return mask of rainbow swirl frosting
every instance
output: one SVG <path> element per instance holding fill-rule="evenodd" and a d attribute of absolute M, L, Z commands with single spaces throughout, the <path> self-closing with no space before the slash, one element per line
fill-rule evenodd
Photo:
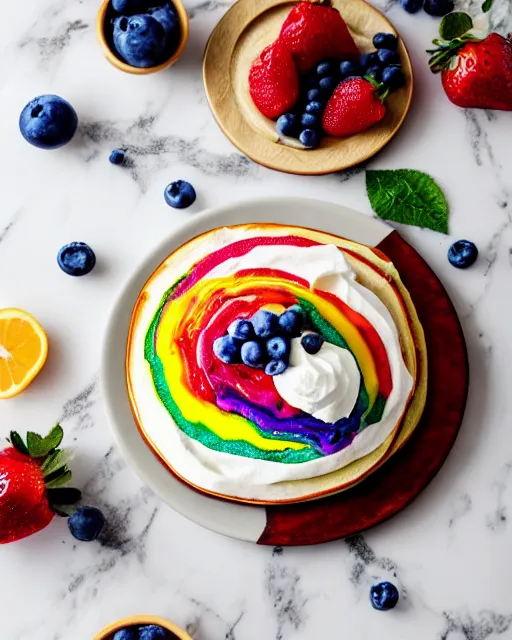
<path fill-rule="evenodd" d="M 397 330 L 386 307 L 374 293 L 358 284 L 342 252 L 333 244 L 323 244 L 301 232 L 287 233 L 285 228 L 264 225 L 218 230 L 192 242 L 192 246 L 173 254 L 148 281 L 140 300 L 144 301 L 134 315 L 129 352 L 129 384 L 137 415 L 150 439 L 180 476 L 206 491 L 250 499 L 266 499 L 271 485 L 313 478 L 342 468 L 376 450 L 393 432 L 402 417 L 414 383 L 402 358 Z M 317 355 L 305 355 L 298 339 L 292 341 L 290 365 L 284 374 L 273 378 L 244 364 L 227 365 L 214 356 L 213 344 L 235 318 L 250 318 L 262 308 L 278 312 L 299 304 L 310 328 L 324 337 L 325 344 Z"/>

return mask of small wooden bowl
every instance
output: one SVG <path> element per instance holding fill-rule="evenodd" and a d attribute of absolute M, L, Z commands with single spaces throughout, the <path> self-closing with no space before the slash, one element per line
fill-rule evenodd
<path fill-rule="evenodd" d="M 170 621 L 158 616 L 139 615 L 141 616 L 135 616 L 127 617 L 109 625 L 93 637 L 93 640 L 109 640 L 114 633 L 124 628 L 145 625 L 157 625 L 171 632 L 175 636 L 177 640 L 193 640 L 187 632 L 180 628 Z"/>
<path fill-rule="evenodd" d="M 161 71 L 173 65 L 180 57 L 187 43 L 189 35 L 189 22 L 187 13 L 181 1 L 182 0 L 172 0 L 179 17 L 181 29 L 181 39 L 178 47 L 174 54 L 166 61 L 157 66 L 144 68 L 132 66 L 122 61 L 111 48 L 105 34 L 105 20 L 110 0 L 103 0 L 97 16 L 96 29 L 98 41 L 107 60 L 114 66 L 122 71 L 136 75 L 147 75 Z"/>

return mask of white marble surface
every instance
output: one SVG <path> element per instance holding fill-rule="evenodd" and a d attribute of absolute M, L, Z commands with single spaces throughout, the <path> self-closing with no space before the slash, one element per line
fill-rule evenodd
<path fill-rule="evenodd" d="M 443 95 L 438 78 L 428 72 L 424 50 L 437 29 L 435 19 L 405 14 L 393 0 L 374 0 L 396 24 L 412 53 L 417 79 L 416 101 L 401 133 L 370 165 L 375 168 L 418 168 L 432 173 L 443 186 L 451 205 L 451 237 L 409 228 L 401 230 L 441 277 L 457 306 L 467 338 L 472 376 L 468 410 L 455 448 L 435 481 L 404 513 L 365 535 L 315 548 L 277 549 L 258 547 L 214 535 L 177 515 L 143 487 L 116 450 L 104 416 L 97 383 L 103 331 L 110 305 L 121 283 L 150 248 L 168 231 L 205 207 L 255 195 L 290 194 L 322 198 L 371 214 L 361 169 L 321 178 L 289 177 L 254 165 L 238 153 L 220 132 L 208 108 L 201 79 L 201 59 L 206 38 L 231 2 L 188 0 L 192 35 L 184 57 L 174 69 L 146 79 L 124 75 L 108 65 L 96 44 L 94 24 L 98 0 L 29 0 L 4 4 L 0 25 L 0 187 L 0 306 L 19 306 L 35 314 L 46 328 L 52 345 L 48 365 L 25 394 L 0 405 L 0 435 L 12 428 L 42 430 L 60 419 L 78 453 L 74 464 L 76 483 L 84 488 L 88 501 L 103 507 L 110 527 L 102 543 L 74 544 L 61 520 L 30 539 L 0 549 L 1 640 L 89 640 L 105 623 L 135 612 L 160 613 L 187 628 L 196 640 L 318 640 L 322 638 L 361 640 L 492 640 L 512 638 L 512 447 L 511 340 L 512 194 L 511 113 L 457 110 Z M 18 112 L 33 95 L 56 92 L 72 102 L 82 118 L 81 132 L 69 147 L 50 154 L 25 144 L 17 129 Z M 89 242 L 98 255 L 98 267 L 88 278 L 72 279 L 60 272 L 54 259 L 59 246 L 74 239 Z M 368 604 L 368 588 L 373 579 L 395 574 L 406 595 L 398 609 L 388 615 L 374 612 Z M 180 213 L 166 207 L 161 193 L 166 184 L 177 177 L 191 180 L 200 195 L 193 209 Z M 466 273 L 452 269 L 445 257 L 450 242 L 462 236 L 475 240 L 482 254 L 478 264 Z M 136 162 L 130 171 L 108 164 L 110 150 L 129 145 Z M 503 34 L 512 26 L 510 0 L 498 0 L 492 18 Z"/>

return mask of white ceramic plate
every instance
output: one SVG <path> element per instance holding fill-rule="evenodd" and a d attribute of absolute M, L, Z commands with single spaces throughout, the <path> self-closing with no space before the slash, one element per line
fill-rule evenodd
<path fill-rule="evenodd" d="M 193 490 L 174 477 L 158 460 L 143 440 L 133 419 L 127 393 L 125 378 L 125 365 L 126 345 L 131 315 L 141 289 L 154 270 L 167 256 L 193 237 L 221 226 L 248 223 L 273 223 L 311 227 L 371 246 L 376 246 L 394 230 L 378 219 L 362 215 L 350 209 L 327 202 L 294 198 L 266 198 L 235 203 L 213 209 L 197 216 L 174 232 L 158 245 L 138 267 L 123 287 L 109 317 L 102 356 L 101 383 L 107 416 L 117 444 L 128 462 L 146 485 L 175 510 L 191 520 L 218 533 L 257 543 L 264 531 L 267 523 L 265 507 L 244 505 L 210 498 Z"/>

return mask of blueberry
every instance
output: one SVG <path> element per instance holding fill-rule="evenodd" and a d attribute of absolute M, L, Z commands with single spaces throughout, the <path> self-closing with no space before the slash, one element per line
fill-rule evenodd
<path fill-rule="evenodd" d="M 299 305 L 295 307 L 291 307 L 282 313 L 279 317 L 279 325 L 281 330 L 292 337 L 297 337 L 300 335 L 304 322 L 304 315 Z"/>
<path fill-rule="evenodd" d="M 310 113 L 304 113 L 301 117 L 301 124 L 304 129 L 316 129 L 320 127 L 321 123 L 320 119 L 318 115 L 314 115 Z"/>
<path fill-rule="evenodd" d="M 322 336 L 316 333 L 307 333 L 302 336 L 301 340 L 301 344 L 304 349 L 308 354 L 313 355 L 319 352 L 325 340 Z"/>
<path fill-rule="evenodd" d="M 382 75 L 381 68 L 378 66 L 373 66 L 369 68 L 368 68 L 365 75 L 373 78 L 378 82 L 382 81 L 381 80 Z"/>
<path fill-rule="evenodd" d="M 432 16 L 439 17 L 446 15 L 454 10 L 454 0 L 425 0 L 424 5 L 424 10 Z"/>
<path fill-rule="evenodd" d="M 257 341 L 249 341 L 242 344 L 241 351 L 241 356 L 242 362 L 248 366 L 255 368 L 262 368 L 267 360 L 264 347 Z"/>
<path fill-rule="evenodd" d="M 398 47 L 398 39 L 394 34 L 388 33 L 379 32 L 374 36 L 373 40 L 373 44 L 376 49 L 385 49 L 389 50 L 396 51 Z"/>
<path fill-rule="evenodd" d="M 401 88 L 405 83 L 405 78 L 400 67 L 395 65 L 390 66 L 386 67 L 382 70 L 382 82 L 390 88 L 390 89 L 395 90 Z"/>
<path fill-rule="evenodd" d="M 400 0 L 401 5 L 407 12 L 412 14 L 416 13 L 422 9 L 424 5 L 424 0 Z"/>
<path fill-rule="evenodd" d="M 306 148 L 311 149 L 317 147 L 320 141 L 320 135 L 316 130 L 312 129 L 304 129 L 299 136 L 299 140 Z"/>
<path fill-rule="evenodd" d="M 466 240 L 459 240 L 451 245 L 448 252 L 448 258 L 450 263 L 455 267 L 462 269 L 467 268 L 474 264 L 478 257 L 478 250 L 476 246 L 473 242 Z"/>
<path fill-rule="evenodd" d="M 147 6 L 144 0 L 112 0 L 112 7 L 116 12 L 124 14 L 133 14 L 140 11 L 143 11 Z"/>
<path fill-rule="evenodd" d="M 178 180 L 169 184 L 165 189 L 164 196 L 166 203 L 173 208 L 182 209 L 189 207 L 196 201 L 196 193 L 194 188 L 190 183 L 183 180 Z"/>
<path fill-rule="evenodd" d="M 59 251 L 57 257 L 57 261 L 60 268 L 67 274 L 73 276 L 83 276 L 89 273 L 94 267 L 96 263 L 96 257 L 92 249 L 86 243 L 80 242 L 73 242 L 63 246 Z"/>
<path fill-rule="evenodd" d="M 305 110 L 307 114 L 309 114 L 318 115 L 322 113 L 324 109 L 324 105 L 322 102 L 316 101 L 310 101 L 306 106 Z"/>
<path fill-rule="evenodd" d="M 147 625 L 139 628 L 139 640 L 170 640 L 175 637 L 170 632 L 163 628 L 159 626 L 155 625 Z"/>
<path fill-rule="evenodd" d="M 237 319 L 230 324 L 228 328 L 228 333 L 232 338 L 244 341 L 252 338 L 254 334 L 253 326 L 250 321 L 243 319 Z"/>
<path fill-rule="evenodd" d="M 79 508 L 74 514 L 69 517 L 68 522 L 68 526 L 73 537 L 81 541 L 89 542 L 97 539 L 105 523 L 105 519 L 101 511 L 94 507 L 83 506 Z"/>
<path fill-rule="evenodd" d="M 271 338 L 266 342 L 266 350 L 269 357 L 273 359 L 280 359 L 287 360 L 288 358 L 290 346 L 289 340 L 285 338 L 280 336 L 275 337 Z"/>
<path fill-rule="evenodd" d="M 259 310 L 252 318 L 252 323 L 255 332 L 258 337 L 267 339 L 277 333 L 279 325 L 277 315 L 267 310 Z"/>
<path fill-rule="evenodd" d="M 308 102 L 320 101 L 323 97 L 323 93 L 321 89 L 315 88 L 314 89 L 310 89 L 307 93 L 307 98 Z"/>
<path fill-rule="evenodd" d="M 318 76 L 322 78 L 336 73 L 335 65 L 330 61 L 325 61 L 318 64 L 316 68 L 316 72 Z"/>
<path fill-rule="evenodd" d="M 379 60 L 382 65 L 399 64 L 400 60 L 399 54 L 395 51 L 387 49 L 379 49 L 377 52 L 377 56 Z"/>
<path fill-rule="evenodd" d="M 131 66 L 142 68 L 152 67 L 162 63 L 168 56 L 166 47 L 167 43 L 167 35 L 162 25 L 152 16 L 143 14 L 129 17 L 123 16 L 116 18 L 114 22 L 114 46 L 121 58 Z"/>
<path fill-rule="evenodd" d="M 295 137 L 298 135 L 298 119 L 297 115 L 292 113 L 288 113 L 283 115 L 279 117 L 276 123 L 276 128 L 277 132 L 281 135 Z"/>
<path fill-rule="evenodd" d="M 213 345 L 213 350 L 218 359 L 227 364 L 234 364 L 240 361 L 240 344 L 229 335 L 225 335 L 216 339 Z"/>
<path fill-rule="evenodd" d="M 274 376 L 282 374 L 286 370 L 287 366 L 285 362 L 281 359 L 274 359 L 269 362 L 265 368 L 265 374 L 270 376 Z"/>
<path fill-rule="evenodd" d="M 150 8 L 147 13 L 160 23 L 168 37 L 166 38 L 179 37 L 180 27 L 179 19 L 177 13 L 171 5 L 167 4 L 167 5 L 158 7 Z"/>
<path fill-rule="evenodd" d="M 320 79 L 319 84 L 320 88 L 325 90 L 331 92 L 334 90 L 338 83 L 338 79 L 332 76 L 328 76 Z"/>
<path fill-rule="evenodd" d="M 379 60 L 375 51 L 374 52 L 366 53 L 361 56 L 360 60 L 360 64 L 363 69 L 367 69 L 373 66 L 380 64 Z"/>
<path fill-rule="evenodd" d="M 359 75 L 359 67 L 354 62 L 348 61 L 344 61 L 340 63 L 340 70 L 341 78 L 344 79 L 350 76 L 355 76 Z"/>
<path fill-rule="evenodd" d="M 116 632 L 111 640 L 138 640 L 138 632 L 134 627 L 122 629 Z"/>
<path fill-rule="evenodd" d="M 383 611 L 387 611 L 394 608 L 397 604 L 399 599 L 399 593 L 395 585 L 389 582 L 382 582 L 372 586 L 370 590 L 370 600 L 373 607 L 378 610 Z"/>
<path fill-rule="evenodd" d="M 25 140 L 34 146 L 47 150 L 56 149 L 66 144 L 74 137 L 78 124 L 78 118 L 75 110 L 67 101 L 55 95 L 42 95 L 29 102 L 22 111 L 19 120 L 19 128 Z"/>
<path fill-rule="evenodd" d="M 109 159 L 110 163 L 114 164 L 115 165 L 121 165 L 124 163 L 125 159 L 125 151 L 121 149 L 116 149 L 111 152 Z"/>

